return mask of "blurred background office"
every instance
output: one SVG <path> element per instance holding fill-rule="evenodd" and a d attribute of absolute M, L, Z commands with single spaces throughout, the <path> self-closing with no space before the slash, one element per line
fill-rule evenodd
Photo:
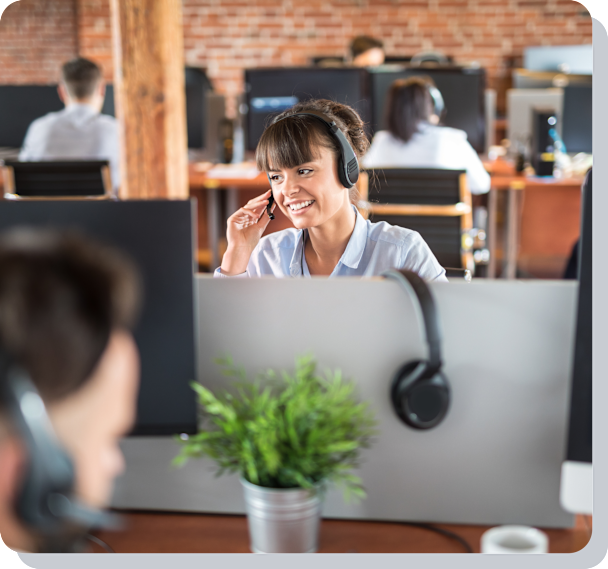
<path fill-rule="evenodd" d="M 492 178 L 492 190 L 485 196 L 473 196 L 473 204 L 488 214 L 460 224 L 464 249 L 475 256 L 476 276 L 561 278 L 579 231 L 581 182 L 591 156 L 591 17 L 584 7 L 570 0 L 437 0 L 419 5 L 359 0 L 335 2 L 302 0 L 257 2 L 185 0 L 181 5 L 177 50 L 183 45 L 185 116 L 189 166 L 183 190 L 199 199 L 198 259 L 201 270 L 212 270 L 223 254 L 225 218 L 240 205 L 266 188 L 247 162 L 269 117 L 305 97 L 324 96 L 353 105 L 367 121 L 369 138 L 382 129 L 386 94 L 393 81 L 421 74 L 432 78 L 446 102 L 442 125 L 462 130 Z M 56 92 L 62 64 L 79 56 L 100 64 L 107 87 L 102 113 L 113 116 L 119 112 L 114 90 L 117 72 L 133 76 L 133 71 L 115 64 L 110 0 L 22 0 L 8 7 L 0 23 L 0 158 L 17 158 L 28 126 L 35 119 L 64 107 Z M 135 194 L 125 184 L 138 166 L 127 141 L 123 146 L 130 161 L 121 183 L 123 197 L 178 195 L 169 186 L 179 175 L 182 157 L 172 156 L 161 176 L 148 171 L 139 174 L 153 189 Z M 155 121 L 155 113 L 142 114 L 133 97 L 146 96 L 141 84 L 123 100 L 124 116 L 140 122 L 142 135 L 150 147 L 179 148 L 183 139 L 180 129 L 166 128 L 168 140 L 156 140 L 144 129 Z M 373 67 L 354 68 L 355 47 L 365 39 L 380 58 L 363 62 Z M 525 177 L 532 169 L 553 175 L 551 184 Z M 168 112 L 178 108 L 174 94 L 156 102 Z M 220 163 L 240 166 L 236 176 L 216 166 Z M 283 229 L 288 221 L 278 217 L 268 231 Z M 136 72 L 155 82 L 151 67 Z M 543 108 L 550 114 L 532 117 L 531 110 Z M 554 128 L 540 128 L 542 121 L 555 121 Z M 127 140 L 134 126 L 121 126 Z"/>

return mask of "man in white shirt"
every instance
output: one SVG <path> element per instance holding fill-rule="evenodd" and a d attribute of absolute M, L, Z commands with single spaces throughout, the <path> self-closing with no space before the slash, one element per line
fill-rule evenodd
<path fill-rule="evenodd" d="M 109 160 L 113 188 L 116 192 L 119 184 L 118 153 L 118 129 L 117 122 L 113 117 L 100 114 L 105 95 L 105 85 L 100 67 L 93 62 L 83 58 L 77 58 L 63 64 L 61 81 L 58 87 L 59 96 L 66 108 L 62 111 L 50 113 L 34 121 L 28 129 L 19 157 L 23 161 L 57 160 L 74 159 Z"/>

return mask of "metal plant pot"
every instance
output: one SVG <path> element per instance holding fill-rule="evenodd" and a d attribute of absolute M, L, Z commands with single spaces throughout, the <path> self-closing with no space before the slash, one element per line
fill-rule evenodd
<path fill-rule="evenodd" d="M 299 488 L 285 489 L 266 488 L 252 484 L 241 478 L 247 510 L 251 550 L 255 553 L 312 553 L 318 549 L 318 540 L 321 511 L 321 498 L 318 490 L 311 491 Z"/>

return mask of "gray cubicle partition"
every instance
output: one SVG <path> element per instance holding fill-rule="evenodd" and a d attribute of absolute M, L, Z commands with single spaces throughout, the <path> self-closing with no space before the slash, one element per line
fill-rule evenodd
<path fill-rule="evenodd" d="M 295 355 L 311 350 L 322 367 L 340 368 L 356 381 L 362 398 L 370 401 L 379 420 L 380 435 L 373 447 L 365 452 L 359 472 L 367 488 L 369 497 L 358 505 L 344 504 L 338 490 L 329 491 L 324 506 L 324 517 L 478 524 L 526 524 L 543 527 L 568 527 L 574 520 L 559 505 L 560 468 L 564 456 L 569 378 L 572 367 L 576 282 L 488 282 L 433 284 L 443 331 L 444 370 L 451 384 L 453 401 L 443 424 L 430 431 L 413 431 L 398 421 L 390 405 L 388 393 L 393 373 L 404 361 L 426 355 L 414 305 L 396 283 L 379 280 L 331 279 L 217 279 L 198 277 L 199 376 L 204 385 L 216 390 L 227 381 L 211 360 L 226 350 L 252 374 L 266 368 L 292 368 Z M 114 501 L 116 507 L 209 512 L 244 513 L 244 506 L 237 476 L 214 477 L 210 461 L 193 461 L 180 470 L 169 466 L 178 449 L 174 440 L 157 438 L 124 440 L 127 471 L 117 486 Z"/>

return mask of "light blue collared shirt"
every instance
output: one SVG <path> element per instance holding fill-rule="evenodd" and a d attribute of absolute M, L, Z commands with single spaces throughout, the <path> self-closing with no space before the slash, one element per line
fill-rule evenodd
<path fill-rule="evenodd" d="M 351 276 L 366 277 L 377 276 L 391 268 L 403 268 L 411 270 L 427 281 L 447 281 L 444 270 L 418 232 L 384 222 L 373 223 L 363 218 L 353 206 L 356 213 L 356 224 L 343 255 L 330 276 Z M 311 277 L 304 254 L 304 245 L 309 231 L 290 228 L 264 236 L 252 253 L 246 272 L 235 277 L 256 277 L 268 275 L 279 277 Z M 217 268 L 213 276 L 228 278 Z"/>

